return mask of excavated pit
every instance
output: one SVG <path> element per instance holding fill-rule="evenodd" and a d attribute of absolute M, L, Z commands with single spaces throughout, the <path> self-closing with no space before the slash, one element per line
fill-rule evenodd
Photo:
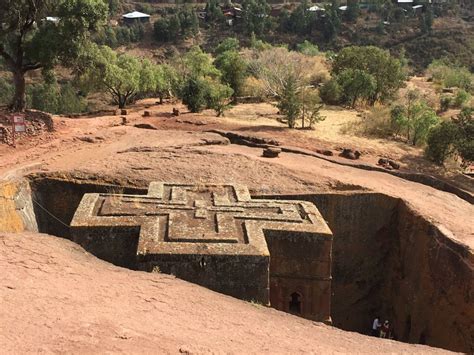
<path fill-rule="evenodd" d="M 467 248 L 449 238 L 437 227 L 418 214 L 402 200 L 378 193 L 345 191 L 338 193 L 316 193 L 304 195 L 266 196 L 254 196 L 254 198 L 273 198 L 307 200 L 316 205 L 334 233 L 333 258 L 332 308 L 331 313 L 334 326 L 343 329 L 368 334 L 372 320 L 376 314 L 391 320 L 397 339 L 404 342 L 419 343 L 469 353 L 474 351 L 474 257 Z M 26 230 L 37 231 L 69 239 L 69 225 L 84 194 L 93 192 L 147 194 L 147 181 L 123 181 L 119 179 L 80 175 L 39 174 L 30 176 L 28 181 L 0 186 L 0 230 L 19 232 Z"/>

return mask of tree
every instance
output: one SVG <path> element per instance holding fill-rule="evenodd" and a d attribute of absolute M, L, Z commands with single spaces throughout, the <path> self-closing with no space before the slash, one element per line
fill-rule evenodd
<path fill-rule="evenodd" d="M 208 53 L 203 52 L 199 46 L 194 46 L 182 57 L 178 61 L 179 71 L 182 76 L 185 77 L 192 75 L 197 76 L 208 76 L 214 78 L 220 77 L 221 74 L 217 68 L 213 65 L 212 58 Z"/>
<path fill-rule="evenodd" d="M 200 112 L 207 107 L 207 96 L 209 91 L 208 82 L 204 78 L 194 75 L 188 78 L 185 82 L 182 89 L 181 94 L 181 98 L 183 102 L 188 108 L 191 112 L 195 113 Z"/>
<path fill-rule="evenodd" d="M 332 78 L 332 79 L 325 83 L 320 89 L 320 96 L 324 103 L 332 105 L 336 105 L 340 103 L 343 92 L 342 94 L 342 89 L 338 82 L 335 78 Z"/>
<path fill-rule="evenodd" d="M 341 50 L 335 58 L 333 64 L 331 74 L 336 77 L 346 69 L 357 70 L 362 71 L 372 76 L 375 81 L 375 87 L 371 96 L 368 101 L 372 105 L 379 101 L 383 102 L 393 97 L 396 92 L 404 85 L 405 75 L 404 71 L 399 59 L 392 57 L 388 51 L 372 46 L 363 47 L 355 46 L 351 46 Z"/>
<path fill-rule="evenodd" d="M 296 121 L 300 115 L 301 111 L 301 104 L 300 100 L 298 96 L 298 91 L 296 78 L 290 76 L 283 86 L 283 90 L 279 100 L 277 106 L 282 114 L 286 117 L 289 128 L 294 128 L 296 124 Z"/>
<path fill-rule="evenodd" d="M 182 33 L 182 27 L 180 19 L 178 15 L 174 15 L 170 17 L 169 22 L 168 30 L 169 36 L 169 41 L 173 41 L 177 42 L 177 41 Z"/>
<path fill-rule="evenodd" d="M 206 21 L 213 24 L 216 23 L 223 22 L 225 17 L 219 5 L 219 4 L 218 0 L 208 0 L 206 4 L 205 10 L 206 14 Z"/>
<path fill-rule="evenodd" d="M 294 81 L 298 92 L 300 87 L 307 86 L 311 77 L 314 73 L 314 58 L 293 51 L 289 51 L 285 48 L 281 47 L 274 47 L 260 51 L 252 51 L 249 56 L 249 72 L 254 76 L 261 81 L 264 86 L 268 96 L 277 98 L 280 97 L 287 86 L 288 81 Z"/>
<path fill-rule="evenodd" d="M 199 31 L 199 20 L 195 11 L 192 6 L 186 4 L 186 5 L 179 10 L 177 16 L 179 20 L 181 31 L 181 35 L 185 37 L 188 36 L 192 36 L 196 35 Z"/>
<path fill-rule="evenodd" d="M 237 38 L 233 37 L 228 37 L 222 41 L 217 47 L 214 54 L 219 55 L 228 51 L 238 51 L 240 47 L 239 41 Z"/>
<path fill-rule="evenodd" d="M 12 72 L 15 92 L 10 108 L 15 111 L 23 111 L 26 106 L 26 89 L 25 74 L 30 71 L 42 68 L 51 68 L 57 64 L 72 66 L 79 55 L 84 49 L 86 44 L 90 39 L 90 34 L 106 19 L 108 4 L 102 0 L 2 0 L 0 4 L 0 56 L 4 61 L 8 70 Z M 52 22 L 45 19 L 49 16 L 57 16 Z"/>
<path fill-rule="evenodd" d="M 348 0 L 347 3 L 347 8 L 346 13 L 347 19 L 351 22 L 355 22 L 357 19 L 359 15 L 359 11 L 360 12 L 358 0 Z"/>
<path fill-rule="evenodd" d="M 154 24 L 154 39 L 158 42 L 166 42 L 170 41 L 172 36 L 171 35 L 169 27 L 169 20 L 166 18 L 161 18 L 157 20 L 156 20 Z"/>
<path fill-rule="evenodd" d="M 370 100 L 374 93 L 376 87 L 376 83 L 374 77 L 370 74 L 362 70 L 356 69 L 345 69 L 337 75 L 337 81 L 341 88 L 345 101 L 350 104 L 350 106 L 354 108 L 356 104 L 359 99 Z"/>
<path fill-rule="evenodd" d="M 268 15 L 270 11 L 270 7 L 266 1 L 267 0 L 243 0 L 242 4 L 243 20 L 243 26 L 247 34 L 255 33 L 256 35 L 260 36 L 264 33 L 268 26 Z"/>
<path fill-rule="evenodd" d="M 427 146 L 425 152 L 429 158 L 439 164 L 443 164 L 446 159 L 456 154 L 460 156 L 463 162 L 463 165 L 467 165 L 474 160 L 474 141 L 472 138 L 474 135 L 474 121 L 471 108 L 464 108 L 455 120 L 448 121 L 444 121 L 430 130 L 427 139 Z"/>
<path fill-rule="evenodd" d="M 321 104 L 321 100 L 317 92 L 314 88 L 310 87 L 308 88 L 302 88 L 301 102 L 302 104 L 301 114 L 302 120 L 302 128 L 306 127 L 305 126 L 305 122 L 308 122 L 308 128 L 312 129 L 313 125 L 321 121 L 325 120 L 326 117 L 321 115 L 320 111 L 324 105 Z"/>
<path fill-rule="evenodd" d="M 140 77 L 140 92 L 141 94 L 160 98 L 160 104 L 162 104 L 165 97 L 172 96 L 173 84 L 176 79 L 176 75 L 173 69 L 168 65 L 157 65 L 153 63 L 148 59 L 144 59 L 141 64 Z"/>
<path fill-rule="evenodd" d="M 208 80 L 208 91 L 206 96 L 207 102 L 207 108 L 214 109 L 218 118 L 223 115 L 224 111 L 230 108 L 230 99 L 233 94 L 232 88 L 227 85 L 221 83 L 213 80 Z"/>
<path fill-rule="evenodd" d="M 151 68 L 151 63 L 147 61 L 142 62 L 137 58 L 127 54 L 118 54 L 108 47 L 102 46 L 90 49 L 90 54 L 82 59 L 88 63 L 87 67 L 81 74 L 81 80 L 84 87 L 89 89 L 105 91 L 109 93 L 119 108 L 125 108 L 127 104 L 133 101 L 138 94 L 146 92 L 150 90 L 156 86 L 155 82 L 156 76 L 148 74 L 156 69 Z"/>
<path fill-rule="evenodd" d="M 222 75 L 222 81 L 231 87 L 233 91 L 233 102 L 236 103 L 239 95 L 241 94 L 244 83 L 247 76 L 247 63 L 242 57 L 236 50 L 229 50 L 218 55 L 214 63 L 217 68 L 221 71 Z"/>
<path fill-rule="evenodd" d="M 419 98 L 419 93 L 416 91 L 409 91 L 406 96 L 406 104 L 395 106 L 391 111 L 392 124 L 398 133 L 404 133 L 408 142 L 414 145 L 417 145 L 426 141 L 429 132 L 432 127 L 439 123 L 439 119 L 433 109 L 424 101 Z"/>
<path fill-rule="evenodd" d="M 338 12 L 339 4 L 338 0 L 332 0 L 330 5 L 326 7 L 326 15 L 323 19 L 323 34 L 326 41 L 330 41 L 335 39 L 339 30 L 341 23 Z"/>
<path fill-rule="evenodd" d="M 290 15 L 286 25 L 291 32 L 302 35 L 307 35 L 311 34 L 313 25 L 316 18 L 315 13 L 308 10 L 310 6 L 309 2 L 307 0 L 303 0 L 298 6 Z"/>

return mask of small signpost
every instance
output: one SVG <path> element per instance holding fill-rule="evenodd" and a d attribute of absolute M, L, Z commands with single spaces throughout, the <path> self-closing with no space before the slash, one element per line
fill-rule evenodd
<path fill-rule="evenodd" d="M 25 119 L 24 115 L 14 115 L 16 116 L 12 116 L 11 123 L 12 121 L 12 135 L 13 147 L 16 147 L 15 139 L 16 133 L 26 132 L 26 126 Z"/>

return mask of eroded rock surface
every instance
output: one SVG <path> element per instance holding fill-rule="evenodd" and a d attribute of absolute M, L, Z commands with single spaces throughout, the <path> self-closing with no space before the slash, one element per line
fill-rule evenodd
<path fill-rule="evenodd" d="M 368 337 L 344 331 L 216 293 L 166 275 L 132 271 L 114 266 L 95 258 L 73 243 L 57 237 L 26 233 L 19 235 L 0 234 L 0 298 L 2 302 L 0 309 L 0 344 L 3 353 L 36 353 L 40 352 L 87 353 L 121 352 L 126 353 L 175 353 L 186 351 L 193 353 L 338 353 L 443 353 L 444 350 Z"/>

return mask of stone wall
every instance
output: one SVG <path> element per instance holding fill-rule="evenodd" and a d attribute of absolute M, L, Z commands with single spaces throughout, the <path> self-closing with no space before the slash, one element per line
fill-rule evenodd
<path fill-rule="evenodd" d="M 372 320 L 377 314 L 392 322 L 396 338 L 401 341 L 426 344 L 451 350 L 472 353 L 474 348 L 474 256 L 468 248 L 449 239 L 450 233 L 434 225 L 421 216 L 403 201 L 382 194 L 361 192 L 343 192 L 345 193 L 284 196 L 279 198 L 305 200 L 315 203 L 334 234 L 333 250 L 332 315 L 333 324 L 339 328 L 369 334 Z"/>
<path fill-rule="evenodd" d="M 270 254 L 270 302 L 273 308 L 299 315 L 309 319 L 330 322 L 331 278 L 331 262 L 332 240 L 323 235 L 318 238 L 306 236 L 302 233 L 290 233 L 283 231 L 267 231 L 266 239 Z"/>
<path fill-rule="evenodd" d="M 35 213 L 38 224 L 39 230 L 44 233 L 61 237 L 70 238 L 70 229 L 63 224 L 69 225 L 80 202 L 84 194 L 89 193 L 103 193 L 110 192 L 125 193 L 146 194 L 147 188 L 142 189 L 130 186 L 132 184 L 124 184 L 126 182 L 110 180 L 105 178 L 99 181 L 93 176 L 71 175 L 65 175 L 57 174 L 49 176 L 49 175 L 38 174 L 30 176 L 30 182 L 34 198 L 45 208 L 43 209 L 35 204 Z M 65 224 L 59 223 L 57 219 L 53 218 L 52 214 Z M 47 213 L 45 209 L 51 213 Z"/>
<path fill-rule="evenodd" d="M 182 255 L 176 254 L 162 255 L 159 256 L 159 260 L 153 261 L 153 255 L 145 258 L 146 262 L 141 262 L 140 267 L 147 271 L 156 272 L 160 272 L 174 275 L 179 278 L 203 286 L 212 290 L 238 298 L 266 305 L 269 305 L 269 282 L 268 278 L 269 260 L 269 256 L 243 255 L 194 255 L 188 254 Z"/>

